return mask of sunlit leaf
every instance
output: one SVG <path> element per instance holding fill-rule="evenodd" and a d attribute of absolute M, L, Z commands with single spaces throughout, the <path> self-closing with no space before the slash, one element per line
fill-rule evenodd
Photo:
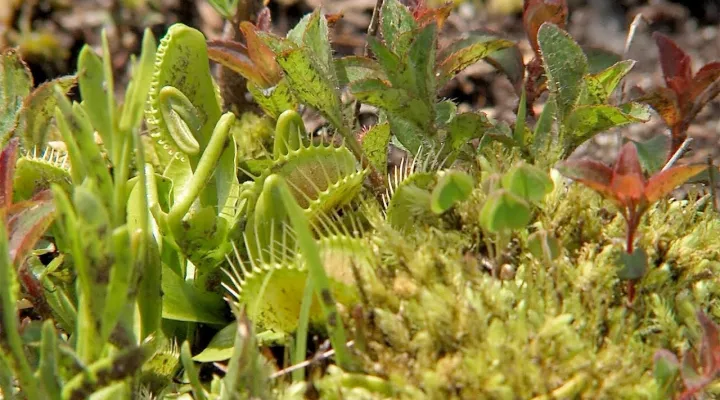
<path fill-rule="evenodd" d="M 509 170 L 502 178 L 502 186 L 514 194 L 531 202 L 540 202 L 553 188 L 553 183 L 548 174 L 537 167 L 526 163 L 520 163 Z"/>
<path fill-rule="evenodd" d="M 684 165 L 672 167 L 651 177 L 646 184 L 645 194 L 649 202 L 654 202 L 667 195 L 680 185 L 684 183 L 707 168 L 707 165 Z"/>
<path fill-rule="evenodd" d="M 387 170 L 387 162 L 388 146 L 391 136 L 390 127 L 389 123 L 383 123 L 381 124 L 377 124 L 361 135 L 361 143 L 364 153 L 372 165 L 384 176 Z"/>
<path fill-rule="evenodd" d="M 437 84 L 441 85 L 452 78 L 456 74 L 471 65 L 481 60 L 485 59 L 494 66 L 507 74 L 512 83 L 516 83 L 521 80 L 519 72 L 523 65 L 522 58 L 516 46 L 513 42 L 487 32 L 478 31 L 470 33 L 463 39 L 457 41 L 445 48 L 439 57 L 440 61 L 437 68 L 439 75 Z M 498 52 L 502 50 L 508 51 L 498 57 Z"/>
<path fill-rule="evenodd" d="M 388 0 L 383 2 L 380 15 L 381 19 L 380 28 L 382 33 L 383 39 L 390 49 L 396 53 L 401 55 L 406 53 L 409 43 L 401 42 L 397 39 L 403 34 L 412 31 L 418 27 L 410 11 L 399 0 Z"/>
<path fill-rule="evenodd" d="M 434 188 L 433 188 L 431 200 L 431 208 L 434 213 L 440 214 L 450 209 L 454 204 L 466 200 L 470 195 L 474 186 L 474 181 L 472 177 L 465 172 L 454 170 L 450 170 L 443 174 Z"/>
<path fill-rule="evenodd" d="M 15 49 L 5 49 L 0 56 L 0 145 L 5 144 L 16 124 L 17 119 L 23 104 L 23 100 L 31 91 L 33 84 L 33 80 L 30 70 L 22 60 Z"/>
<path fill-rule="evenodd" d="M 538 30 L 538 40 L 546 72 L 548 88 L 556 97 L 558 115 L 562 121 L 570 113 L 581 92 L 583 79 L 588 70 L 587 60 L 582 50 L 567 32 L 563 31 L 555 25 L 547 23 Z"/>
<path fill-rule="evenodd" d="M 524 228 L 530 222 L 531 216 L 531 212 L 529 204 L 522 198 L 506 190 L 501 189 L 492 193 L 487 199 L 480 212 L 480 223 L 484 229 L 490 232 L 498 232 Z"/>
<path fill-rule="evenodd" d="M 383 78 L 383 73 L 379 65 L 376 61 L 366 57 L 358 56 L 346 56 L 335 60 L 335 67 L 338 77 L 339 85 L 346 85 L 359 80 L 374 78 Z"/>
<path fill-rule="evenodd" d="M 632 103 L 625 106 L 625 110 L 611 105 L 603 105 L 581 106 L 574 109 L 567 118 L 566 126 L 572 136 L 572 140 L 573 144 L 578 145 L 598 133 L 614 128 L 637 122 L 643 122 L 649 120 L 649 111 L 646 106 L 638 103 Z"/>

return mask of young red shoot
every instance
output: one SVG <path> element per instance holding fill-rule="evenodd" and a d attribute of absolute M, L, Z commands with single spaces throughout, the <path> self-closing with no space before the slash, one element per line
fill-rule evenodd
<path fill-rule="evenodd" d="M 596 161 L 586 159 L 567 161 L 559 166 L 559 170 L 566 176 L 593 189 L 615 204 L 626 222 L 626 251 L 629 255 L 635 253 L 634 244 L 635 234 L 643 215 L 653 203 L 664 197 L 677 187 L 706 168 L 706 165 L 688 165 L 676 166 L 657 173 L 646 179 L 643 173 L 635 144 L 629 141 L 622 148 L 614 165 L 610 167 Z M 633 297 L 635 280 L 631 279 L 628 284 L 628 294 L 631 302 Z"/>
<path fill-rule="evenodd" d="M 717 81 L 720 76 L 720 62 L 713 62 L 705 65 L 693 75 L 690 55 L 671 39 L 657 31 L 654 35 L 659 51 L 659 56 L 666 87 L 658 88 L 641 99 L 655 109 L 671 130 L 672 136 L 670 156 L 676 152 L 687 136 L 687 130 L 690 124 L 704 106 L 720 93 L 720 86 Z"/>

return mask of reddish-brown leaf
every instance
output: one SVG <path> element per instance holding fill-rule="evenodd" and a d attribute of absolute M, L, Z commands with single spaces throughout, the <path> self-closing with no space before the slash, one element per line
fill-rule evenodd
<path fill-rule="evenodd" d="M 568 14 L 568 8 L 565 0 L 525 0 L 523 10 L 523 24 L 530 43 L 537 56 L 539 57 L 539 47 L 537 39 L 537 35 L 540 28 L 543 23 L 548 22 L 552 23 L 563 29 L 565 28 Z"/>
<path fill-rule="evenodd" d="M 689 122 L 694 119 L 696 115 L 706 104 L 714 99 L 720 92 L 720 62 L 714 62 L 705 65 L 698 71 L 685 95 L 690 106 L 692 108 L 686 111 L 685 120 Z"/>
<path fill-rule="evenodd" d="M 8 233 L 10 257 L 15 265 L 19 264 L 42 236 L 48 228 L 54 219 L 55 211 L 54 203 L 50 197 L 50 191 L 48 190 L 39 193 L 30 200 L 22 202 L 12 205 L 8 211 L 6 223 Z"/>
<path fill-rule="evenodd" d="M 645 196 L 650 203 L 657 201 L 670 193 L 677 187 L 704 170 L 708 166 L 702 165 L 683 165 L 670 168 L 656 174 L 649 179 L 645 187 Z"/>
<path fill-rule="evenodd" d="M 640 181 L 644 181 L 642 169 L 639 159 L 636 146 L 633 142 L 627 142 L 622 146 L 615 163 L 613 171 L 613 180 L 620 176 L 636 176 L 640 178 Z"/>
<path fill-rule="evenodd" d="M 645 103 L 651 106 L 660 116 L 666 124 L 670 127 L 677 125 L 682 119 L 678 106 L 676 93 L 669 89 L 662 87 L 658 87 L 652 92 L 637 99 L 636 101 Z"/>
<path fill-rule="evenodd" d="M 571 160 L 564 162 L 558 166 L 558 170 L 565 176 L 585 185 L 598 192 L 604 197 L 618 203 L 617 199 L 614 192 L 611 187 L 613 170 L 611 168 L 599 162 L 590 160 Z"/>
<path fill-rule="evenodd" d="M 19 142 L 18 138 L 12 138 L 7 144 L 0 154 L 0 209 L 9 207 L 12 203 L 13 181 L 17 153 Z"/>
<path fill-rule="evenodd" d="M 655 32 L 654 35 L 659 51 L 660 63 L 667 86 L 678 93 L 684 91 L 689 86 L 693 76 L 691 62 L 689 55 L 667 36 L 659 32 Z"/>
<path fill-rule="evenodd" d="M 258 30 L 266 32 L 269 32 L 271 28 L 271 13 L 269 7 L 263 7 L 263 9 L 258 13 L 256 21 L 256 25 Z"/>
<path fill-rule="evenodd" d="M 700 312 L 698 314 L 698 319 L 703 330 L 703 337 L 700 349 L 700 356 L 702 357 L 703 365 L 703 369 L 706 373 L 714 375 L 719 372 L 720 366 L 720 327 L 716 324 L 708 317 L 704 313 Z"/>
<path fill-rule="evenodd" d="M 264 81 L 262 85 L 258 82 L 254 82 L 265 88 L 276 85 L 282 77 L 281 68 L 277 63 L 275 53 L 261 40 L 257 34 L 257 28 L 249 22 L 243 21 L 240 25 L 240 29 L 245 37 L 246 43 L 247 53 L 251 61 L 262 77 Z"/>
<path fill-rule="evenodd" d="M 257 68 L 253 65 L 251 60 L 248 55 L 248 50 L 242 43 L 225 40 L 212 40 L 207 43 L 208 58 L 213 61 L 226 67 L 241 75 L 247 79 L 255 83 L 264 87 L 266 81 L 264 77 Z"/>

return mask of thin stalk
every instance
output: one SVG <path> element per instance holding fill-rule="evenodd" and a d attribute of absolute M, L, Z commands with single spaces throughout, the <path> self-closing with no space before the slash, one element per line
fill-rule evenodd
<path fill-rule="evenodd" d="M 307 349 L 307 342 L 310 311 L 313 299 L 314 289 L 312 279 L 307 279 L 306 282 L 303 294 L 295 343 L 295 347 L 292 362 L 294 365 L 298 365 L 305 360 Z M 302 368 L 292 371 L 292 378 L 293 382 L 300 382 L 304 380 L 304 372 Z"/>

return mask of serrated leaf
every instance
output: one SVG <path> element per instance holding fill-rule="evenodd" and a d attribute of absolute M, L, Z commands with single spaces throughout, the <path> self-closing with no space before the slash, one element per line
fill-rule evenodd
<path fill-rule="evenodd" d="M 277 119 L 284 111 L 297 109 L 297 101 L 285 78 L 283 78 L 274 87 L 263 89 L 252 82 L 248 81 L 247 87 L 256 103 L 272 118 Z"/>
<path fill-rule="evenodd" d="M 524 200 L 518 196 L 506 190 L 501 189 L 491 193 L 485 202 L 480 212 L 479 220 L 482 227 L 486 230 L 494 233 L 524 228 L 531 221 L 531 212 L 529 204 Z"/>
<path fill-rule="evenodd" d="M 16 50 L 12 49 L 5 49 L 0 56 L 0 146 L 5 144 L 16 124 L 18 116 L 23 105 L 23 100 L 31 91 L 33 84 L 32 74 L 27 66 L 22 60 Z"/>
<path fill-rule="evenodd" d="M 633 60 L 625 60 L 611 66 L 596 74 L 591 75 L 586 78 L 588 95 L 593 101 L 587 104 L 603 104 L 607 103 L 608 99 L 624 76 L 631 70 L 635 63 Z"/>
<path fill-rule="evenodd" d="M 645 195 L 648 201 L 652 203 L 664 197 L 680 185 L 684 183 L 707 168 L 707 165 L 684 165 L 673 167 L 652 176 L 648 181 L 645 188 Z"/>
<path fill-rule="evenodd" d="M 479 139 L 493 126 L 490 122 L 485 114 L 481 113 L 463 113 L 456 116 L 450 123 L 447 128 L 450 141 L 451 148 L 457 150 L 472 139 Z"/>
<path fill-rule="evenodd" d="M 383 177 L 387 172 L 387 162 L 388 146 L 391 136 L 390 127 L 389 123 L 382 123 L 374 126 L 362 135 L 361 142 L 364 154 L 368 157 L 368 160 Z"/>
<path fill-rule="evenodd" d="M 18 124 L 15 133 L 23 138 L 23 146 L 28 149 L 35 148 L 42 149 L 47 145 L 48 135 L 53 124 L 51 123 L 54 115 L 56 105 L 55 88 L 58 87 L 63 94 L 67 94 L 76 82 L 76 76 L 64 76 L 45 83 L 36 88 L 25 100 L 23 104 L 23 108 L 18 117 Z"/>
<path fill-rule="evenodd" d="M 307 48 L 307 52 L 314 65 L 331 84 L 333 86 L 337 86 L 337 78 L 335 72 L 332 56 L 332 51 L 329 40 L 329 33 L 326 19 L 318 8 L 311 15 L 303 35 L 303 43 Z"/>
<path fill-rule="evenodd" d="M 437 102 L 434 107 L 436 116 L 435 123 L 438 126 L 445 126 L 453 120 L 457 113 L 457 106 L 455 102 L 448 100 L 446 101 Z"/>
<path fill-rule="evenodd" d="M 562 121 L 571 112 L 579 96 L 582 89 L 583 78 L 588 71 L 587 60 L 582 50 L 569 34 L 552 24 L 544 23 L 538 31 L 538 40 L 547 78 L 548 88 L 556 97 L 558 116 Z"/>
<path fill-rule="evenodd" d="M 471 65 L 484 59 L 503 72 L 516 84 L 522 80 L 522 72 L 523 64 L 522 57 L 514 42 L 499 37 L 488 32 L 475 31 L 468 34 L 465 38 L 455 42 L 442 51 L 439 64 L 437 69 L 439 74 L 437 85 L 441 85 L 450 80 L 456 74 Z M 498 54 L 501 50 L 507 50 L 506 53 Z"/>
<path fill-rule="evenodd" d="M 364 103 L 377 107 L 411 122 L 419 128 L 429 133 L 431 126 L 434 121 L 433 117 L 434 113 L 426 102 L 416 98 L 403 89 L 396 88 L 388 86 L 387 83 L 377 79 L 370 79 L 355 82 L 351 86 L 351 91 L 356 98 Z"/>
<path fill-rule="evenodd" d="M 622 268 L 617 272 L 618 278 L 624 280 L 637 280 L 643 277 L 647 268 L 647 255 L 644 249 L 640 247 L 636 247 L 631 255 L 625 252 L 621 253 Z"/>
<path fill-rule="evenodd" d="M 472 177 L 465 172 L 454 170 L 449 170 L 442 175 L 433 190 L 431 196 L 431 210 L 436 214 L 441 214 L 450 209 L 455 204 L 466 200 L 470 195 L 474 186 L 474 181 Z"/>
<path fill-rule="evenodd" d="M 410 43 L 398 39 L 405 33 L 410 32 L 416 29 L 417 25 L 412 15 L 406 6 L 397 0 L 388 0 L 383 2 L 381 10 L 381 24 L 380 26 L 383 39 L 390 49 L 397 54 L 402 55 L 406 53 Z"/>
<path fill-rule="evenodd" d="M 340 98 L 336 86 L 314 67 L 310 57 L 304 49 L 298 48 L 281 53 L 276 60 L 283 69 L 290 88 L 300 101 L 316 109 L 330 122 L 337 128 L 341 128 L 343 123 Z"/>
<path fill-rule="evenodd" d="M 310 13 L 303 16 L 297 24 L 291 29 L 287 32 L 286 38 L 297 46 L 302 46 L 304 34 L 310 20 L 313 16 L 313 13 Z"/>
<path fill-rule="evenodd" d="M 379 65 L 376 61 L 366 57 L 358 56 L 346 56 L 335 60 L 335 69 L 337 73 L 339 85 L 344 86 L 359 80 L 375 78 L 383 79 L 383 73 Z"/>
<path fill-rule="evenodd" d="M 408 55 L 408 63 L 410 67 L 410 72 L 413 79 L 411 88 L 418 98 L 430 104 L 434 103 L 436 96 L 435 90 L 436 86 L 435 66 L 436 48 L 436 33 L 437 29 L 436 24 L 432 23 L 420 29 L 409 48 Z M 432 106 L 428 106 L 432 112 L 432 120 L 434 120 L 434 110 Z"/>
<path fill-rule="evenodd" d="M 639 122 L 643 122 L 649 120 L 649 111 L 646 106 L 636 103 L 630 103 L 623 106 L 624 109 L 608 105 L 603 105 L 581 106 L 574 109 L 568 117 L 566 125 L 567 129 L 572 136 L 572 141 L 573 145 L 579 145 L 597 133 L 632 123 Z"/>
<path fill-rule="evenodd" d="M 553 187 L 553 183 L 547 173 L 532 165 L 524 163 L 520 163 L 509 170 L 502 178 L 502 186 L 506 189 L 514 194 L 531 202 L 540 202 L 546 195 L 552 191 Z"/>
<path fill-rule="evenodd" d="M 373 53 L 378 63 L 384 72 L 392 86 L 396 88 L 400 88 L 406 90 L 415 90 L 412 86 L 412 74 L 408 69 L 408 65 L 402 61 L 400 57 L 394 53 L 384 44 L 375 37 L 370 37 L 368 40 L 369 47 Z"/>

